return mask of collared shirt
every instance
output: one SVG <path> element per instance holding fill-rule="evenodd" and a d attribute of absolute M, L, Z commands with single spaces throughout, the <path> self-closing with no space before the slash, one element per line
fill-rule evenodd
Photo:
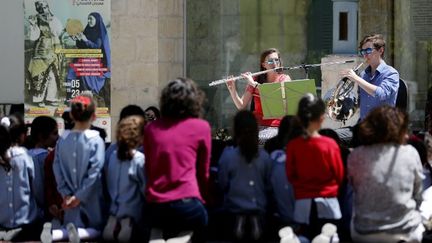
<path fill-rule="evenodd" d="M 9 229 L 32 223 L 37 218 L 38 213 L 32 186 L 34 178 L 34 167 L 32 159 L 28 154 L 26 149 L 22 147 L 11 147 L 7 153 L 9 153 L 11 160 L 10 159 L 11 170 L 7 171 L 0 165 L 0 203 L 1 207 L 0 212 L 0 227 Z"/>
<path fill-rule="evenodd" d="M 272 162 L 267 152 L 263 149 L 259 149 L 258 157 L 253 159 L 249 164 L 240 151 L 239 147 L 226 147 L 219 161 L 219 170 L 218 177 L 220 186 L 225 195 L 224 206 L 229 212 L 236 213 L 247 213 L 256 212 L 263 213 L 266 211 L 267 203 L 267 193 L 270 186 L 270 177 Z"/>
<path fill-rule="evenodd" d="M 278 211 L 279 216 L 281 220 L 285 223 L 289 223 L 293 221 L 294 208 L 295 202 L 294 190 L 290 182 L 288 181 L 285 169 L 286 165 L 286 152 L 282 149 L 278 149 L 271 152 L 270 156 L 273 161 L 272 171 L 271 173 L 270 180 L 272 187 L 273 191 L 273 195 Z"/>
<path fill-rule="evenodd" d="M 102 227 L 103 220 L 102 209 L 102 186 L 101 173 L 104 163 L 104 142 L 97 131 L 90 130 L 80 131 L 75 131 L 65 131 L 59 139 L 55 151 L 55 159 L 53 165 L 53 169 L 57 184 L 57 189 L 63 197 L 75 195 L 81 202 L 79 206 L 74 208 L 65 210 L 64 224 L 71 222 L 77 227 L 91 227 L 98 228 Z"/>
<path fill-rule="evenodd" d="M 370 95 L 364 90 L 360 88 L 359 90 L 360 96 L 360 120 L 364 119 L 368 113 L 376 107 L 386 104 L 393 106 L 395 106 L 399 85 L 399 74 L 396 69 L 388 65 L 382 60 L 375 72 L 375 76 L 372 76 L 371 71 L 371 67 L 369 66 L 362 72 L 361 77 L 366 81 L 372 84 L 378 86 L 374 94 L 375 95 Z"/>
<path fill-rule="evenodd" d="M 33 158 L 35 172 L 34 185 L 35 193 L 34 191 L 35 198 L 39 208 L 40 208 L 42 213 L 45 206 L 44 180 L 45 176 L 44 175 L 44 166 L 45 160 L 48 154 L 48 150 L 47 149 L 39 148 L 33 148 L 35 149 L 31 149 L 28 151 L 29 155 Z"/>
<path fill-rule="evenodd" d="M 111 199 L 110 214 L 118 218 L 130 217 L 134 218 L 134 222 L 139 222 L 141 215 L 141 209 L 144 202 L 144 190 L 145 186 L 144 171 L 144 163 L 145 159 L 144 154 L 138 151 L 134 151 L 133 159 L 125 161 L 118 160 L 117 149 L 111 154 L 108 166 L 108 170 L 106 176 L 106 180 L 109 194 Z"/>

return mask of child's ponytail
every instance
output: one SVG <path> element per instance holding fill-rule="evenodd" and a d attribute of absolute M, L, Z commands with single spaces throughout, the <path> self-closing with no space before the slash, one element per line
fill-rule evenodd
<path fill-rule="evenodd" d="M 80 122 L 86 122 L 90 120 L 93 116 L 95 112 L 96 108 L 96 106 L 93 99 L 91 95 L 87 94 L 83 94 L 79 96 L 77 96 L 71 100 L 71 114 L 74 120 Z"/>

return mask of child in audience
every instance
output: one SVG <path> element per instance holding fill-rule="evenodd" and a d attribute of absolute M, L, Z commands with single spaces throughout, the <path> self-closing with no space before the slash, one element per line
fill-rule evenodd
<path fill-rule="evenodd" d="M 96 106 L 91 96 L 87 95 L 82 95 L 74 98 L 71 102 L 71 116 L 74 122 L 74 126 L 72 130 L 64 132 L 57 143 L 54 163 L 53 168 L 58 190 L 63 198 L 62 207 L 64 211 L 64 224 L 67 224 L 67 233 L 70 241 L 75 242 L 80 241 L 80 239 L 96 239 L 99 235 L 104 222 L 103 207 L 103 196 L 101 174 L 104 162 L 104 142 L 97 131 L 90 130 L 91 123 L 95 118 L 95 112 Z M 53 240 L 63 240 L 65 236 L 65 230 L 53 230 L 52 234 Z"/>
<path fill-rule="evenodd" d="M 142 117 L 144 119 L 146 119 L 145 113 L 143 109 L 140 107 L 136 105 L 128 105 L 124 107 L 123 107 L 120 113 L 119 122 L 125 118 L 129 116 L 134 116 L 134 115 Z M 105 171 L 108 164 L 108 162 L 111 155 L 113 151 L 117 150 L 117 143 L 114 142 L 110 144 L 110 146 L 106 149 L 105 154 Z M 141 146 L 140 145 L 139 151 L 143 152 L 143 150 Z"/>
<path fill-rule="evenodd" d="M 160 118 L 160 112 L 158 108 L 154 106 L 148 106 L 150 107 L 146 108 L 145 113 L 146 121 L 147 123 L 151 122 Z"/>
<path fill-rule="evenodd" d="M 295 203 L 294 220 L 301 225 L 299 233 L 311 239 L 320 233 L 323 225 L 328 222 L 334 223 L 341 218 L 341 212 L 337 198 L 339 187 L 343 180 L 344 174 L 344 170 L 340 150 L 338 145 L 333 139 L 320 135 L 318 132 L 324 120 L 325 108 L 326 107 L 324 101 L 309 93 L 302 97 L 299 102 L 297 115 L 303 127 L 303 135 L 297 137 L 293 139 L 288 143 L 286 151 L 286 171 L 289 182 L 293 185 L 296 200 Z"/>
<path fill-rule="evenodd" d="M 32 147 L 29 151 L 29 153 L 32 158 L 34 163 L 35 173 L 34 185 L 35 189 L 35 197 L 39 207 L 41 211 L 41 216 L 44 216 L 46 208 L 45 199 L 44 164 L 48 154 L 49 150 L 54 147 L 56 142 L 58 138 L 58 129 L 56 120 L 51 117 L 45 116 L 38 116 L 32 121 L 31 125 L 30 138 Z"/>
<path fill-rule="evenodd" d="M 110 215 L 107 224 L 104 229 L 103 236 L 104 240 L 112 241 L 117 240 L 121 242 L 128 242 L 131 238 L 133 229 L 136 230 L 136 225 L 141 221 L 141 213 L 144 201 L 144 190 L 145 186 L 144 171 L 144 154 L 136 149 L 141 145 L 143 137 L 144 118 L 138 116 L 130 116 L 121 120 L 118 125 L 116 138 L 118 147 L 110 156 L 106 175 L 106 181 L 111 201 L 110 208 Z M 118 233 L 117 228 L 121 228 Z"/>
<path fill-rule="evenodd" d="M 0 129 L 0 205 L 2 205 L 0 212 L 0 241 L 33 241 L 37 239 L 42 229 L 42 221 L 39 217 L 38 210 L 34 194 L 34 178 L 35 173 L 34 166 L 32 159 L 25 148 L 20 146 L 24 141 L 26 133 L 26 128 L 22 119 L 17 116 L 11 116 L 2 118 Z"/>
<path fill-rule="evenodd" d="M 297 117 L 289 115 L 283 117 L 280 123 L 277 136 L 267 140 L 264 147 L 270 155 L 273 165 L 270 179 L 272 191 L 272 204 L 269 208 L 273 211 L 273 215 L 278 223 L 275 226 L 279 227 L 288 225 L 293 223 L 294 205 L 295 199 L 292 184 L 288 181 L 285 169 L 286 165 L 286 154 L 285 149 L 288 142 L 301 134 L 302 127 Z"/>
<path fill-rule="evenodd" d="M 258 123 L 253 113 L 249 111 L 243 110 L 237 113 L 234 119 L 234 140 L 237 146 L 235 147 L 227 147 L 224 151 L 219 161 L 219 172 L 218 177 L 220 186 L 225 195 L 224 204 L 224 208 L 235 218 L 234 229 L 235 238 L 243 241 L 246 235 L 251 235 L 252 240 L 258 240 L 262 237 L 263 229 L 263 222 L 267 206 L 267 196 L 270 186 L 270 177 L 272 162 L 267 152 L 263 149 L 259 149 L 258 132 Z M 250 228 L 251 232 L 246 232 L 246 227 Z"/>

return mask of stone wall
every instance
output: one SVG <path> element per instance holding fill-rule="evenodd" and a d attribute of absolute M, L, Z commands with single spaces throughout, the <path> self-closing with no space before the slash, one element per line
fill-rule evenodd
<path fill-rule="evenodd" d="M 112 39 L 112 62 L 111 99 L 112 129 L 114 133 L 120 109 L 129 104 L 137 104 L 144 109 L 149 106 L 158 104 L 159 90 L 167 81 L 184 75 L 184 61 L 183 44 L 184 30 L 183 26 L 184 20 L 184 0 L 112 0 Z"/>
<path fill-rule="evenodd" d="M 209 82 L 231 75 L 235 76 L 247 71 L 256 72 L 260 70 L 259 58 L 262 51 L 272 47 L 278 48 L 281 52 L 285 67 L 297 65 L 303 62 L 307 54 L 307 29 L 306 20 L 309 6 L 311 1 L 297 0 L 270 0 L 266 1 L 256 0 L 187 0 L 187 75 L 199 83 L 200 87 L 206 92 L 208 103 L 205 109 L 205 118 L 209 120 L 214 128 L 228 127 L 232 125 L 232 117 L 237 110 L 230 97 L 225 85 L 209 87 Z M 288 73 L 294 78 L 304 77 L 303 70 L 295 70 Z M 237 82 L 239 94 L 243 94 L 246 82 L 241 80 Z"/>

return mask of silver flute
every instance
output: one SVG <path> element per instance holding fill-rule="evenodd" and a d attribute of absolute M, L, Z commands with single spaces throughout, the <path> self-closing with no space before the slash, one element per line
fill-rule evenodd
<path fill-rule="evenodd" d="M 241 75 L 239 75 L 231 78 L 227 78 L 213 81 L 209 83 L 209 86 L 214 86 L 219 85 L 231 80 L 234 81 L 242 79 L 244 79 L 245 78 Z M 251 73 L 251 75 L 252 77 L 267 73 L 273 71 L 277 71 L 286 70 L 286 68 L 284 67 L 277 67 L 277 68 L 265 70 L 253 73 Z"/>

